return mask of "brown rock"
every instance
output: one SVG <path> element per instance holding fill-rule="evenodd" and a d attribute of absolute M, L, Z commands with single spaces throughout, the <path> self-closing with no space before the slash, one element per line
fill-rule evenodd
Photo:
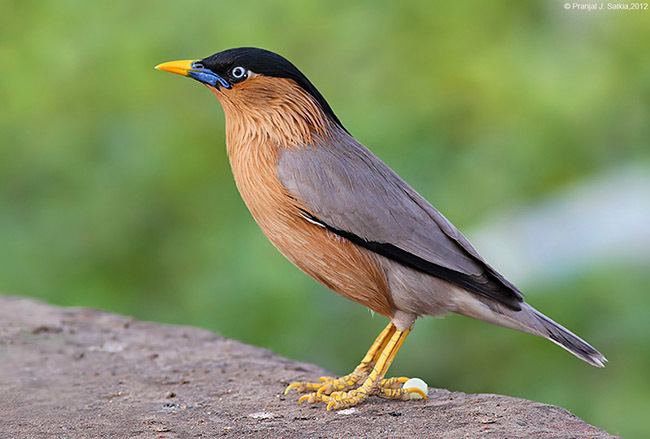
<path fill-rule="evenodd" d="M 325 412 L 322 406 L 296 405 L 296 394 L 284 397 L 282 391 L 289 380 L 313 378 L 326 373 L 319 367 L 282 358 L 266 350 L 245 345 L 200 329 L 135 321 L 129 318 L 81 308 L 58 308 L 27 299 L 0 297 L 0 437 L 16 438 L 87 437 L 98 438 L 275 437 L 330 437 L 561 438 L 608 438 L 612 436 L 582 421 L 563 409 L 521 399 L 485 394 L 471 395 L 436 389 L 429 390 L 429 400 L 404 403 L 374 398 L 359 407 L 341 412 Z"/>

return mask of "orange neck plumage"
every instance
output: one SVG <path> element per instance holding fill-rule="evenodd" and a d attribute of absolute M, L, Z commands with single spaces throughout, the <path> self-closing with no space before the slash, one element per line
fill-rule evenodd
<path fill-rule="evenodd" d="M 271 78 L 260 75 L 254 75 L 245 82 L 223 92 L 212 88 L 211 89 L 222 105 L 226 118 L 226 135 L 229 154 L 233 153 L 230 149 L 248 144 L 264 144 L 287 148 L 312 144 L 313 136 L 326 137 L 330 121 L 313 98 L 295 83 L 291 80 L 280 78 Z"/>
<path fill-rule="evenodd" d="M 305 220 L 298 212 L 307 208 L 282 185 L 277 176 L 277 164 L 282 148 L 318 147 L 336 131 L 333 124 L 313 98 L 291 80 L 256 76 L 225 91 L 212 90 L 223 106 L 226 117 L 226 132 L 228 155 L 237 187 L 245 203 L 262 230 L 279 251 L 301 269 L 331 289 L 383 315 L 392 317 L 395 309 L 388 292 L 387 281 L 375 255 L 348 242 Z"/>

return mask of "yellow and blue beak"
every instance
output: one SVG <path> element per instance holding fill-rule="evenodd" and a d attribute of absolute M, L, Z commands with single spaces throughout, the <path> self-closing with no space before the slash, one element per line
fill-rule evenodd
<path fill-rule="evenodd" d="M 192 78 L 200 82 L 217 88 L 222 87 L 228 89 L 232 88 L 232 85 L 224 78 L 203 66 L 202 62 L 189 60 L 181 60 L 162 63 L 155 66 L 155 69 L 168 72 L 173 73 Z"/>

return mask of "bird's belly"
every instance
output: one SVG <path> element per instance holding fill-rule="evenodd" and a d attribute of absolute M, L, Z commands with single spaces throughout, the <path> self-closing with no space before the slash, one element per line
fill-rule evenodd
<path fill-rule="evenodd" d="M 349 241 L 339 237 L 319 226 L 309 222 L 300 215 L 299 204 L 287 194 L 286 190 L 272 173 L 257 173 L 252 179 L 250 175 L 240 175 L 233 166 L 237 186 L 244 201 L 254 218 L 264 233 L 279 251 L 300 269 L 339 294 L 364 305 L 376 312 L 389 317 L 393 316 L 395 310 L 388 289 L 386 277 L 377 255 L 355 245 Z"/>
<path fill-rule="evenodd" d="M 396 308 L 407 313 L 419 315 L 442 316 L 451 312 L 485 320 L 493 317 L 493 312 L 490 308 L 489 304 L 476 295 L 441 279 L 419 272 L 387 259 L 382 259 L 381 263 L 387 276 L 392 298 Z"/>

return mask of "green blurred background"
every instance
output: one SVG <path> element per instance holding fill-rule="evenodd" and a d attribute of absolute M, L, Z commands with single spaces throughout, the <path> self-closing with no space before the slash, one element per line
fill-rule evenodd
<path fill-rule="evenodd" d="M 521 235 L 495 234 L 492 222 L 535 220 L 541 204 L 553 216 L 553 200 L 577 184 L 587 190 L 609 175 L 625 175 L 632 164 L 637 179 L 620 178 L 588 211 L 608 215 L 606 231 L 587 220 L 575 229 L 594 240 L 628 228 L 608 206 L 630 191 L 625 182 L 642 181 L 625 216 L 644 222 L 650 196 L 643 185 L 650 173 L 650 11 L 590 12 L 565 10 L 562 2 L 391 2 L 217 1 L 159 2 L 1 1 L 0 6 L 0 288 L 3 294 L 34 296 L 59 305 L 90 306 L 152 320 L 201 326 L 296 359 L 315 362 L 339 374 L 352 369 L 386 321 L 327 291 L 288 263 L 263 237 L 238 196 L 226 159 L 223 114 L 214 97 L 193 82 L 152 70 L 161 61 L 202 57 L 229 47 L 251 45 L 272 49 L 292 59 L 320 89 L 349 130 L 403 176 L 471 237 L 491 235 L 494 245 L 478 246 L 506 274 L 507 241 L 522 242 Z M 565 256 L 559 267 L 551 256 L 537 276 L 515 275 L 531 303 L 589 340 L 611 360 L 604 371 L 589 367 L 546 341 L 459 317 L 421 320 L 392 367 L 393 374 L 421 376 L 432 386 L 467 392 L 495 392 L 556 404 L 613 433 L 636 437 L 647 434 L 647 414 L 650 409 L 650 336 L 647 246 L 614 237 L 591 250 L 582 264 L 569 248 L 585 248 L 579 238 L 548 250 L 544 233 L 527 233 L 523 247 Z M 512 267 L 534 267 L 539 262 L 517 257 Z M 569 201 L 569 210 L 579 217 L 583 204 Z"/>

